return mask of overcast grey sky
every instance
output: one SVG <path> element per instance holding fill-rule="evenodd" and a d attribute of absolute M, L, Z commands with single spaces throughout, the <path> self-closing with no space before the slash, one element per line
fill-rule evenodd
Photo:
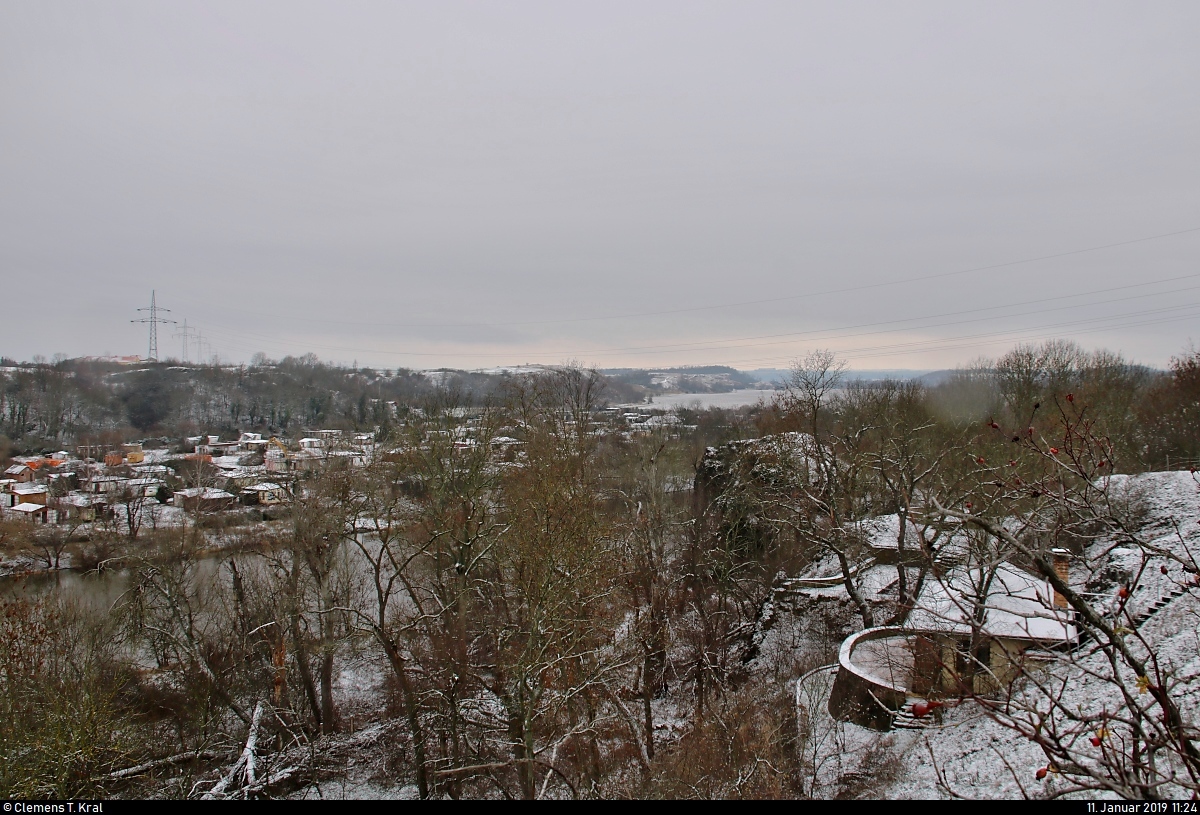
<path fill-rule="evenodd" d="M 1200 230 L 1200 189 L 1200 3 L 980 3 L 420 2 L 238 2 L 7 2 L 0 27 L 0 263 L 4 284 L 0 353 L 17 357 L 146 352 L 145 328 L 128 322 L 157 288 L 159 303 L 199 328 L 223 360 L 305 353 L 384 367 L 474 367 L 574 359 L 603 366 L 722 363 L 744 368 L 779 366 L 812 346 L 840 349 L 856 367 L 937 368 L 1004 351 L 1020 338 L 1070 337 L 1160 366 L 1200 333 Z M 966 270 L 1181 232 L 1171 236 L 982 271 Z M 159 356 L 182 352 L 165 327 Z"/>

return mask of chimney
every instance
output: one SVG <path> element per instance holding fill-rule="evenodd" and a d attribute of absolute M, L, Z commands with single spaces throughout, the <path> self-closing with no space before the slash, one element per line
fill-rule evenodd
<path fill-rule="evenodd" d="M 1053 557 L 1053 565 L 1056 575 L 1065 583 L 1069 584 L 1069 560 L 1070 554 L 1068 550 L 1061 548 L 1057 548 L 1050 550 Z M 1067 599 L 1055 588 L 1053 592 L 1054 608 L 1067 608 L 1068 604 Z"/>

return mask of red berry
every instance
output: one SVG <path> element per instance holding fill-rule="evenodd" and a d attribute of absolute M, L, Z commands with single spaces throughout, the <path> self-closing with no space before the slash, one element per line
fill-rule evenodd
<path fill-rule="evenodd" d="M 1117 592 L 1118 596 L 1122 599 L 1127 599 L 1129 596 L 1129 591 L 1127 587 L 1123 586 Z"/>
<path fill-rule="evenodd" d="M 1073 402 L 1074 398 L 1074 397 L 1073 393 L 1070 393 L 1066 394 L 1066 400 L 1069 402 Z"/>
<path fill-rule="evenodd" d="M 976 460 L 978 464 L 982 465 L 986 463 L 986 461 L 984 457 L 980 456 Z"/>
<path fill-rule="evenodd" d="M 966 501 L 965 506 L 968 510 L 972 508 L 972 502 L 967 502 Z"/>
<path fill-rule="evenodd" d="M 1037 770 L 1035 774 L 1037 779 L 1041 780 L 1045 778 L 1047 774 L 1047 768 L 1043 767 Z"/>
<path fill-rule="evenodd" d="M 1098 747 L 1101 745 L 1101 738 L 1094 736 L 1089 739 L 1093 747 Z"/>
<path fill-rule="evenodd" d="M 1169 573 L 1168 566 L 1164 565 L 1160 567 L 1160 570 L 1163 575 L 1168 575 Z"/>
<path fill-rule="evenodd" d="M 999 423 L 991 422 L 989 426 L 993 429 L 998 429 L 1001 427 L 997 424 Z"/>
<path fill-rule="evenodd" d="M 1015 467 L 1017 466 L 1017 461 L 1015 460 L 1010 460 L 1009 463 L 1010 466 Z"/>
<path fill-rule="evenodd" d="M 1034 433 L 1034 429 L 1030 426 L 1027 430 L 1027 434 L 1032 437 Z"/>
<path fill-rule="evenodd" d="M 1106 461 L 1100 461 L 1097 466 L 1098 468 L 1102 468 L 1106 465 Z"/>
<path fill-rule="evenodd" d="M 1055 447 L 1051 447 L 1050 450 L 1051 454 L 1056 455 L 1059 453 L 1059 449 Z"/>

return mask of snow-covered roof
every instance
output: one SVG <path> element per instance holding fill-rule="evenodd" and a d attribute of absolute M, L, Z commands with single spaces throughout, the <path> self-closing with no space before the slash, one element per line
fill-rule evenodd
<path fill-rule="evenodd" d="M 13 511 L 31 514 L 37 512 L 47 511 L 47 507 L 43 505 L 34 503 L 20 503 L 11 508 Z"/>
<path fill-rule="evenodd" d="M 251 491 L 274 491 L 284 489 L 278 484 L 270 482 L 267 482 L 245 487 L 242 492 Z"/>
<path fill-rule="evenodd" d="M 910 629 L 960 634 L 972 631 L 971 619 L 978 604 L 985 609 L 981 629 L 988 636 L 1035 640 L 1045 642 L 1072 641 L 1078 636 L 1067 610 L 1055 607 L 1052 590 L 1046 581 L 1009 564 L 1002 564 L 997 567 L 989 585 L 983 587 L 987 573 L 979 569 L 954 569 L 940 579 L 928 579 L 905 626 Z"/>
<path fill-rule="evenodd" d="M 891 552 L 898 552 L 899 518 L 895 513 L 866 519 L 853 526 L 856 531 L 863 535 L 868 545 L 882 557 Z M 970 544 L 969 530 L 961 526 L 957 528 L 950 526 L 937 537 L 935 546 L 939 560 L 960 560 L 965 556 Z M 909 519 L 906 523 L 905 546 L 906 551 L 914 555 L 922 550 L 920 527 Z"/>
<path fill-rule="evenodd" d="M 207 487 L 197 487 L 195 488 L 187 488 L 174 492 L 177 497 L 181 495 L 186 498 L 201 498 L 210 500 L 223 499 L 234 499 L 235 496 L 223 490 Z"/>

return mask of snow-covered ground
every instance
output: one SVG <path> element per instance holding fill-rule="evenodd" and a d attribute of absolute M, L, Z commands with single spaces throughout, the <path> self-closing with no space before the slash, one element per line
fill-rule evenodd
<path fill-rule="evenodd" d="M 890 799 L 933 798 L 1043 798 L 1065 788 L 1069 781 L 1052 773 L 1036 779 L 1036 771 L 1048 763 L 1042 750 L 1023 736 L 988 717 L 978 706 L 969 702 L 946 710 L 941 727 L 878 733 L 846 724 L 834 739 L 854 744 L 854 751 L 877 764 L 890 763 L 889 771 L 877 775 L 877 784 L 866 795 Z M 1153 557 L 1130 607 L 1135 615 L 1162 598 L 1169 601 L 1138 629 L 1162 664 L 1184 683 L 1177 697 L 1186 721 L 1195 721 L 1200 712 L 1200 602 L 1194 589 L 1171 599 L 1171 593 L 1183 587 L 1185 574 L 1165 557 Z M 1189 473 L 1172 472 L 1112 477 L 1111 493 L 1143 504 L 1144 512 L 1141 537 L 1149 546 L 1187 558 L 1190 549 L 1200 548 L 1200 486 Z M 1049 664 L 1047 671 L 1064 686 L 1063 701 L 1070 709 L 1096 713 L 1120 703 L 1111 684 L 1102 678 L 1106 671 L 1103 653 L 1084 653 Z M 1073 569 L 1071 584 L 1082 589 L 1107 575 L 1126 575 L 1140 564 L 1140 553 L 1128 547 L 1113 547 L 1111 541 L 1094 543 Z M 804 592 L 810 598 L 836 599 L 838 588 Z M 822 778 L 816 794 L 837 792 L 832 778 Z M 1087 733 L 1079 734 L 1079 754 L 1088 756 Z M 778 637 L 787 626 L 775 626 L 766 639 Z M 839 771 L 854 773 L 839 762 Z M 764 650 L 783 645 L 764 643 Z M 1083 793 L 1090 798 L 1101 793 Z"/>

